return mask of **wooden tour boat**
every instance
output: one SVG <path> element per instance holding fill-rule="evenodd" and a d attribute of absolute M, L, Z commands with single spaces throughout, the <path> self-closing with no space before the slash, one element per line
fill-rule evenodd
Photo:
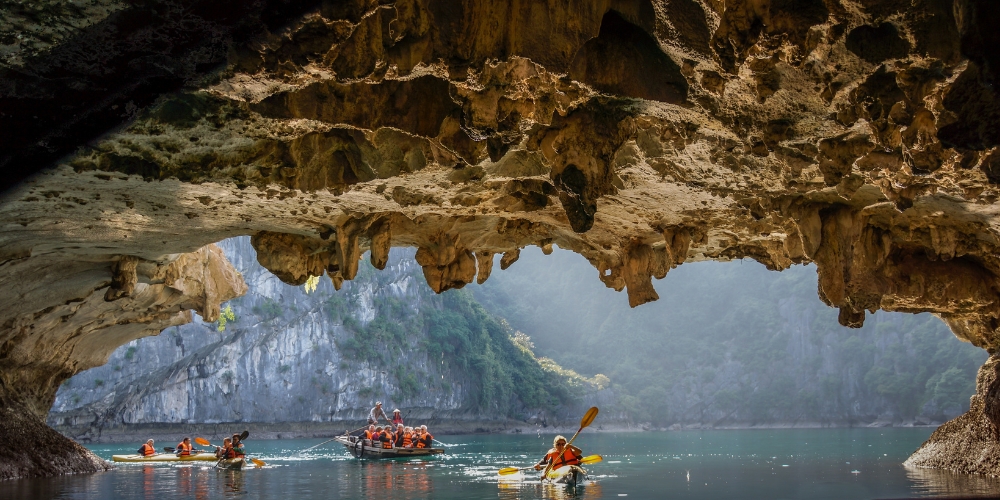
<path fill-rule="evenodd" d="M 445 450 L 442 448 L 394 448 L 386 449 L 382 448 L 380 444 L 373 445 L 372 441 L 356 436 L 345 436 L 337 436 L 335 440 L 346 447 L 355 457 L 360 458 L 374 458 L 372 459 L 429 456 L 439 454 L 443 454 Z"/>

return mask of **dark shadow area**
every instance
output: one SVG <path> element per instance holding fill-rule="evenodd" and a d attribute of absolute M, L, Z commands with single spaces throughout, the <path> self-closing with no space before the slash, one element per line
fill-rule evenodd
<path fill-rule="evenodd" d="M 0 168 L 3 172 L 0 191 L 6 190 L 32 174 L 51 166 L 55 161 L 133 119 L 137 113 L 163 95 L 197 83 L 226 63 L 229 51 L 284 24 L 317 6 L 318 1 L 293 2 L 285 0 L 179 0 L 167 2 L 147 0 L 136 2 L 79 32 L 50 50 L 27 58 L 23 66 L 0 67 Z"/>
<path fill-rule="evenodd" d="M 637 26 L 625 20 L 615 11 L 609 11 L 603 18 L 599 36 L 587 42 L 576 55 L 570 67 L 570 77 L 588 84 L 605 93 L 677 104 L 684 102 L 687 96 L 688 85 L 680 71 L 679 65 L 663 52 L 654 38 Z"/>
<path fill-rule="evenodd" d="M 882 23 L 876 27 L 865 25 L 856 28 L 850 32 L 845 41 L 846 48 L 866 61 L 876 65 L 885 60 L 905 57 L 909 53 L 910 47 L 909 42 L 901 37 L 895 25 L 888 23 Z"/>

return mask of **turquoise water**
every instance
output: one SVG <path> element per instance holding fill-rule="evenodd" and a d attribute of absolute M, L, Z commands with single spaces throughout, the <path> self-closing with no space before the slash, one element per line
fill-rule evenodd
<path fill-rule="evenodd" d="M 335 442 L 301 455 L 295 453 L 325 440 L 247 440 L 248 452 L 268 465 L 237 472 L 213 470 L 211 463 L 119 464 L 114 471 L 98 474 L 5 482 L 0 483 L 0 498 L 25 499 L 161 499 L 165 498 L 312 499 L 505 499 L 568 498 L 685 499 L 746 498 L 775 499 L 857 499 L 1000 495 L 1000 481 L 983 477 L 905 468 L 900 463 L 929 436 L 931 429 L 884 429 L 730 430 L 634 433 L 583 433 L 576 441 L 587 455 L 602 454 L 604 461 L 586 467 L 592 476 L 584 485 L 573 488 L 539 484 L 536 474 L 499 477 L 496 470 L 504 466 L 530 466 L 549 446 L 552 434 L 440 436 L 449 444 L 446 455 L 423 459 L 376 461 L 354 459 Z M 101 457 L 132 452 L 139 444 L 90 446 Z"/>

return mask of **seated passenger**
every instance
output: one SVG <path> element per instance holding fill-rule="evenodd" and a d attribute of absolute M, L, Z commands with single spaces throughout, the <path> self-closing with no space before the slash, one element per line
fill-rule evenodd
<path fill-rule="evenodd" d="M 420 437 L 417 442 L 416 447 L 419 448 L 431 448 L 433 443 L 433 436 L 428 432 L 426 424 L 420 427 Z"/>
<path fill-rule="evenodd" d="M 381 437 L 383 429 L 381 426 L 379 426 L 375 428 L 375 432 L 372 438 L 373 445 L 381 440 Z"/>
<path fill-rule="evenodd" d="M 554 439 L 554 447 L 534 466 L 535 470 L 542 470 L 540 469 L 551 462 L 553 471 L 567 465 L 579 465 L 582 454 L 582 450 L 577 447 L 572 445 L 568 445 L 565 437 L 561 435 L 557 435 Z"/>
<path fill-rule="evenodd" d="M 413 427 L 405 427 L 402 436 L 402 442 L 401 446 L 405 448 L 412 448 L 414 440 Z"/>
<path fill-rule="evenodd" d="M 185 437 L 182 442 L 177 445 L 176 450 L 176 454 L 179 456 L 191 456 L 193 448 L 189 437 Z"/>
<path fill-rule="evenodd" d="M 384 449 L 389 449 L 393 448 L 393 444 L 394 438 L 391 432 L 387 429 L 381 433 L 380 437 L 381 447 Z"/>
<path fill-rule="evenodd" d="M 239 458 L 244 456 L 245 454 L 244 448 L 239 434 L 234 434 L 232 438 L 232 458 Z"/>
<path fill-rule="evenodd" d="M 137 450 L 137 454 L 143 456 L 151 456 L 156 454 L 155 449 L 153 445 L 155 440 L 150 439 L 145 443 Z"/>
<path fill-rule="evenodd" d="M 405 430 L 403 425 L 399 424 L 396 429 L 394 433 L 394 447 L 403 447 L 403 441 Z"/>
<path fill-rule="evenodd" d="M 370 425 L 366 431 L 365 429 L 364 438 L 370 440 L 374 439 L 376 429 L 374 424 Z"/>
<path fill-rule="evenodd" d="M 232 443 L 231 438 L 227 438 L 224 439 L 222 447 L 216 447 L 215 457 L 220 459 L 227 458 L 231 458 L 228 456 L 232 451 Z"/>

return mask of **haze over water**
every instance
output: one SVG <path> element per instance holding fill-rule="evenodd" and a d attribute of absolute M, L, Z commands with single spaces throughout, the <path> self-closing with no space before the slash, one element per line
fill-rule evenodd
<path fill-rule="evenodd" d="M 119 464 L 115 471 L 90 475 L 0 482 L 0 498 L 23 499 L 137 499 L 188 498 L 293 499 L 534 499 L 665 498 L 688 499 L 742 498 L 795 499 L 887 498 L 1000 495 L 1000 480 L 933 470 L 905 469 L 900 463 L 929 436 L 929 428 L 802 429 L 722 430 L 633 433 L 584 433 L 576 440 L 586 455 L 601 454 L 605 461 L 587 467 L 592 478 L 576 490 L 537 483 L 537 474 L 499 477 L 496 470 L 505 466 L 529 466 L 548 448 L 553 434 L 440 436 L 449 444 L 446 455 L 427 459 L 377 461 L 355 459 L 334 442 L 301 455 L 296 453 L 324 440 L 249 440 L 250 456 L 267 461 L 267 467 L 236 472 L 214 470 L 211 463 L 158 464 Z M 134 452 L 135 445 L 90 445 L 101 458 Z"/>

